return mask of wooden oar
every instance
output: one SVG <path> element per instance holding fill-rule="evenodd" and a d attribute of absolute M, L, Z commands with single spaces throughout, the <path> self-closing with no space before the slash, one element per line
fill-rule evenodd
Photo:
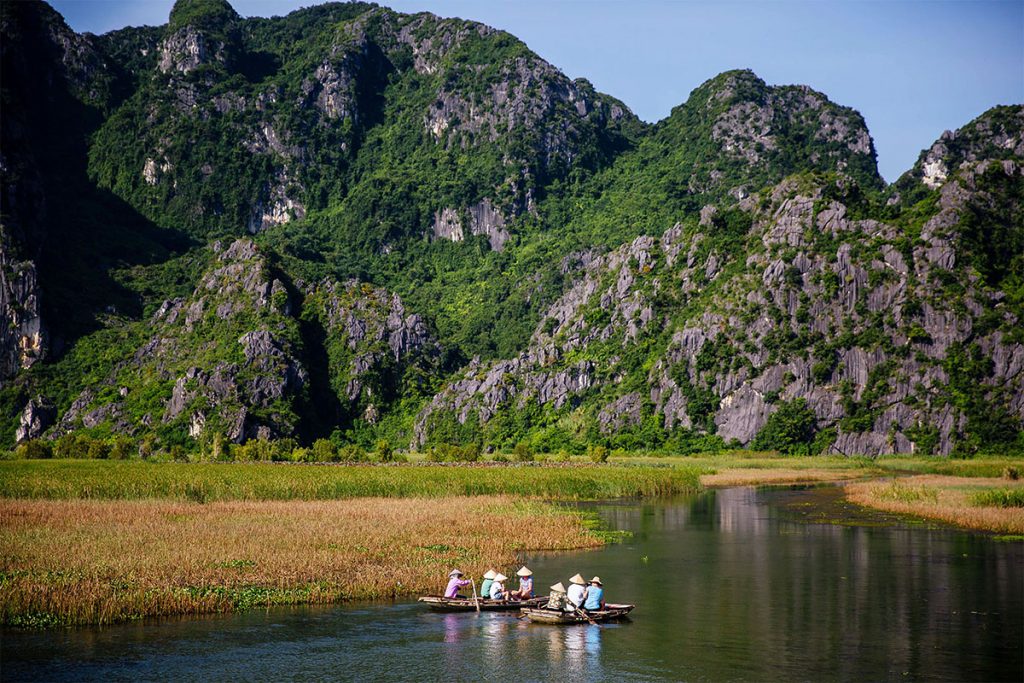
<path fill-rule="evenodd" d="M 474 599 L 474 603 L 476 608 L 476 612 L 479 613 L 481 610 L 479 603 L 478 593 L 475 584 L 475 580 L 471 577 L 471 583 L 473 591 Z"/>
<path fill-rule="evenodd" d="M 576 607 L 575 613 L 579 616 L 581 616 L 587 620 L 591 624 L 599 627 L 600 629 L 600 624 L 594 620 L 580 607 Z"/>

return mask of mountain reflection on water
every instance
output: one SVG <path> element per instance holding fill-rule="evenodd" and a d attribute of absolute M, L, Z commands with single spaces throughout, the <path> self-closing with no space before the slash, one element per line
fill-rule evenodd
<path fill-rule="evenodd" d="M 988 536 L 866 517 L 840 525 L 807 522 L 806 511 L 841 513 L 827 489 L 806 491 L 727 489 L 674 500 L 591 505 L 611 527 L 634 532 L 626 542 L 586 553 L 528 553 L 523 559 L 535 572 L 539 591 L 578 572 L 603 577 L 608 602 L 637 602 L 631 622 L 563 627 L 533 624 L 502 613 L 437 614 L 411 603 L 280 609 L 210 618 L 170 620 L 106 628 L 40 632 L 3 632 L 3 680 L 269 680 L 509 680 L 524 681 L 717 680 L 1022 680 L 1024 666 L 1024 543 L 1000 542 Z"/>

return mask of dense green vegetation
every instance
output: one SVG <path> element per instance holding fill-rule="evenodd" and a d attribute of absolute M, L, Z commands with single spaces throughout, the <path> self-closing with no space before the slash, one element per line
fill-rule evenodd
<path fill-rule="evenodd" d="M 51 461 L 0 461 L 0 498 L 94 499 L 140 499 L 157 498 L 206 502 L 220 500 L 325 500 L 361 497 L 443 497 L 461 495 L 509 494 L 564 499 L 596 499 L 661 495 L 698 490 L 699 468 L 656 468 L 605 466 L 522 466 L 497 469 L 493 467 L 383 466 L 295 466 L 256 464 L 192 464 L 127 462 Z"/>
<path fill-rule="evenodd" d="M 38 250 L 45 316 L 53 340 L 50 357 L 0 388 L 0 443 L 10 444 L 25 401 L 43 394 L 63 416 L 78 398 L 86 403 L 71 426 L 84 434 L 78 453 L 138 452 L 178 459 L 299 460 L 362 460 L 383 440 L 402 450 L 413 440 L 416 418 L 435 395 L 474 366 L 480 381 L 494 360 L 518 358 L 537 338 L 556 350 L 539 371 L 551 374 L 592 366 L 593 388 L 558 405 L 535 398 L 502 404 L 496 415 L 440 410 L 427 423 L 433 460 L 474 461 L 491 448 L 514 460 L 630 452 L 699 453 L 732 446 L 717 432 L 726 376 L 755 380 L 773 366 L 807 362 L 814 386 L 838 393 L 842 418 L 821 422 L 803 398 L 779 400 L 805 379 L 786 370 L 781 387 L 763 394 L 771 413 L 752 446 L 788 453 L 821 453 L 843 435 L 889 429 L 890 440 L 930 454 L 944 437 L 927 421 L 903 430 L 880 424 L 908 359 L 949 376 L 948 391 L 914 384 L 905 402 L 936 415 L 947 405 L 965 418 L 951 439 L 958 455 L 1024 450 L 1012 386 L 998 386 L 985 334 L 1019 340 L 1023 302 L 1020 177 L 997 170 L 952 178 L 973 193 L 948 235 L 958 254 L 953 265 L 918 283 L 925 224 L 942 210 L 939 192 L 920 183 L 920 167 L 884 189 L 861 115 L 804 86 L 769 86 L 749 71 L 728 71 L 705 82 L 666 119 L 650 127 L 582 79 L 570 81 L 511 35 L 461 20 L 402 14 L 364 3 L 326 4 L 272 19 L 243 19 L 223 0 L 179 0 L 164 28 L 123 29 L 89 41 L 96 58 L 38 97 L 31 84 L 47 81 L 45 68 L 68 61 L 41 33 L 32 9 L 5 7 L 13 49 L 6 52 L 4 98 L 25 111 L 28 140 L 5 140 L 21 173 L 38 166 L 48 201 L 46 246 L 29 244 L 18 257 Z M 677 225 L 679 253 L 651 249 L 651 262 L 632 261 L 596 274 L 598 291 L 563 328 L 546 311 L 594 262 L 642 235 L 660 237 Z M 331 315 L 388 316 L 392 293 L 425 321 L 430 349 L 399 355 L 386 332 L 368 339 L 348 338 Z M 265 302 L 236 304 L 247 286 L 206 291 L 221 248 L 252 231 L 260 251 L 258 270 L 274 289 Z M 996 108 L 946 142 L 950 170 L 964 158 L 1008 158 L 987 137 L 1019 126 L 1018 108 Z M 775 219 L 797 198 L 814 202 L 808 225 L 840 206 L 848 219 L 883 221 L 893 228 L 849 236 L 818 226 L 774 242 Z M 936 355 L 922 319 L 930 309 L 953 311 L 973 324 L 970 338 Z M 897 280 L 893 252 L 905 260 L 908 298 L 895 310 L 880 310 L 868 300 Z M 669 425 L 651 392 L 656 382 L 677 390 L 688 422 Z M 691 355 L 674 347 L 676 334 L 686 327 L 721 330 Z M 840 360 L 852 350 L 883 358 L 855 383 Z M 272 335 L 272 359 L 244 354 L 240 339 L 253 330 Z M 255 436 L 260 426 L 297 441 L 279 448 L 254 438 L 252 450 L 225 442 Z M 260 382 L 300 366 L 310 372 L 279 391 Z M 459 223 L 461 242 L 434 235 L 442 214 Z M 635 395 L 628 420 L 609 414 L 625 395 Z M 206 42 L 201 60 L 181 46 L 198 35 Z M 180 320 L 158 319 L 167 302 L 180 302 Z M 617 310 L 615 298 L 636 299 L 630 320 Z M 842 317 L 817 328 L 815 317 L 842 307 Z M 166 410 L 172 391 L 187 376 L 176 411 Z M 521 392 L 528 380 L 510 375 L 503 380 Z M 795 302 L 757 299 L 781 290 Z M 976 273 L 981 294 L 966 302 Z M 44 24 L 56 27 L 60 17 L 43 11 Z"/>

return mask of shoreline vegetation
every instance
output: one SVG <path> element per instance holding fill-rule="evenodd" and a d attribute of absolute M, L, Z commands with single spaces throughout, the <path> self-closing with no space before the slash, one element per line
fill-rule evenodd
<path fill-rule="evenodd" d="M 848 500 L 859 505 L 894 513 L 931 519 L 965 528 L 1024 538 L 1024 481 L 1005 478 L 975 478 L 934 475 L 917 475 L 908 477 L 850 483 L 845 486 L 845 495 Z"/>
<path fill-rule="evenodd" d="M 240 501 L 200 503 L 156 500 L 0 500 L 4 554 L 2 578 L 2 622 L 9 626 L 46 626 L 111 623 L 156 616 L 224 612 L 260 606 L 329 603 L 355 599 L 380 599 L 442 591 L 448 570 L 456 566 L 479 578 L 488 566 L 513 567 L 518 550 L 572 550 L 601 546 L 601 539 L 588 531 L 583 516 L 550 504 L 504 496 L 434 498 L 365 498 L 329 501 Z"/>
<path fill-rule="evenodd" d="M 843 483 L 846 499 L 859 505 L 1014 537 L 1024 536 L 1024 486 L 1019 459 L 990 457 L 962 460 L 907 456 L 868 458 L 778 456 L 764 453 L 729 452 L 702 456 L 621 456 L 596 465 L 589 457 L 523 462 L 435 463 L 416 453 L 403 463 L 375 464 L 197 463 L 61 459 L 0 461 L 0 608 L 3 626 L 36 627 L 110 623 L 154 616 L 231 611 L 250 607 L 396 597 L 438 591 L 450 564 L 477 576 L 488 566 L 512 566 L 519 551 L 580 549 L 600 546 L 612 537 L 585 515 L 549 502 L 646 497 L 698 492 L 705 487 L 773 485 L 827 482 Z"/>

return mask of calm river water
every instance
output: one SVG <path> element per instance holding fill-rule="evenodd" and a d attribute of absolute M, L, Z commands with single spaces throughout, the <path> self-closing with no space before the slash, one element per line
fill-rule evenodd
<path fill-rule="evenodd" d="M 329 680 L 444 680 L 545 681 L 890 680 L 1021 681 L 1024 676 L 1024 544 L 944 529 L 934 529 L 870 515 L 848 516 L 830 489 L 784 490 L 727 489 L 669 501 L 595 505 L 612 527 L 635 532 L 629 541 L 587 553 L 527 555 L 541 588 L 579 572 L 603 577 L 609 601 L 638 603 L 631 621 L 617 624 L 558 627 L 532 625 L 501 614 L 436 614 L 413 602 L 281 609 L 232 615 L 47 632 L 3 631 L 0 673 L 1 680 L 173 680 L 178 681 Z M 846 516 L 844 525 L 817 523 L 816 518 Z"/>

